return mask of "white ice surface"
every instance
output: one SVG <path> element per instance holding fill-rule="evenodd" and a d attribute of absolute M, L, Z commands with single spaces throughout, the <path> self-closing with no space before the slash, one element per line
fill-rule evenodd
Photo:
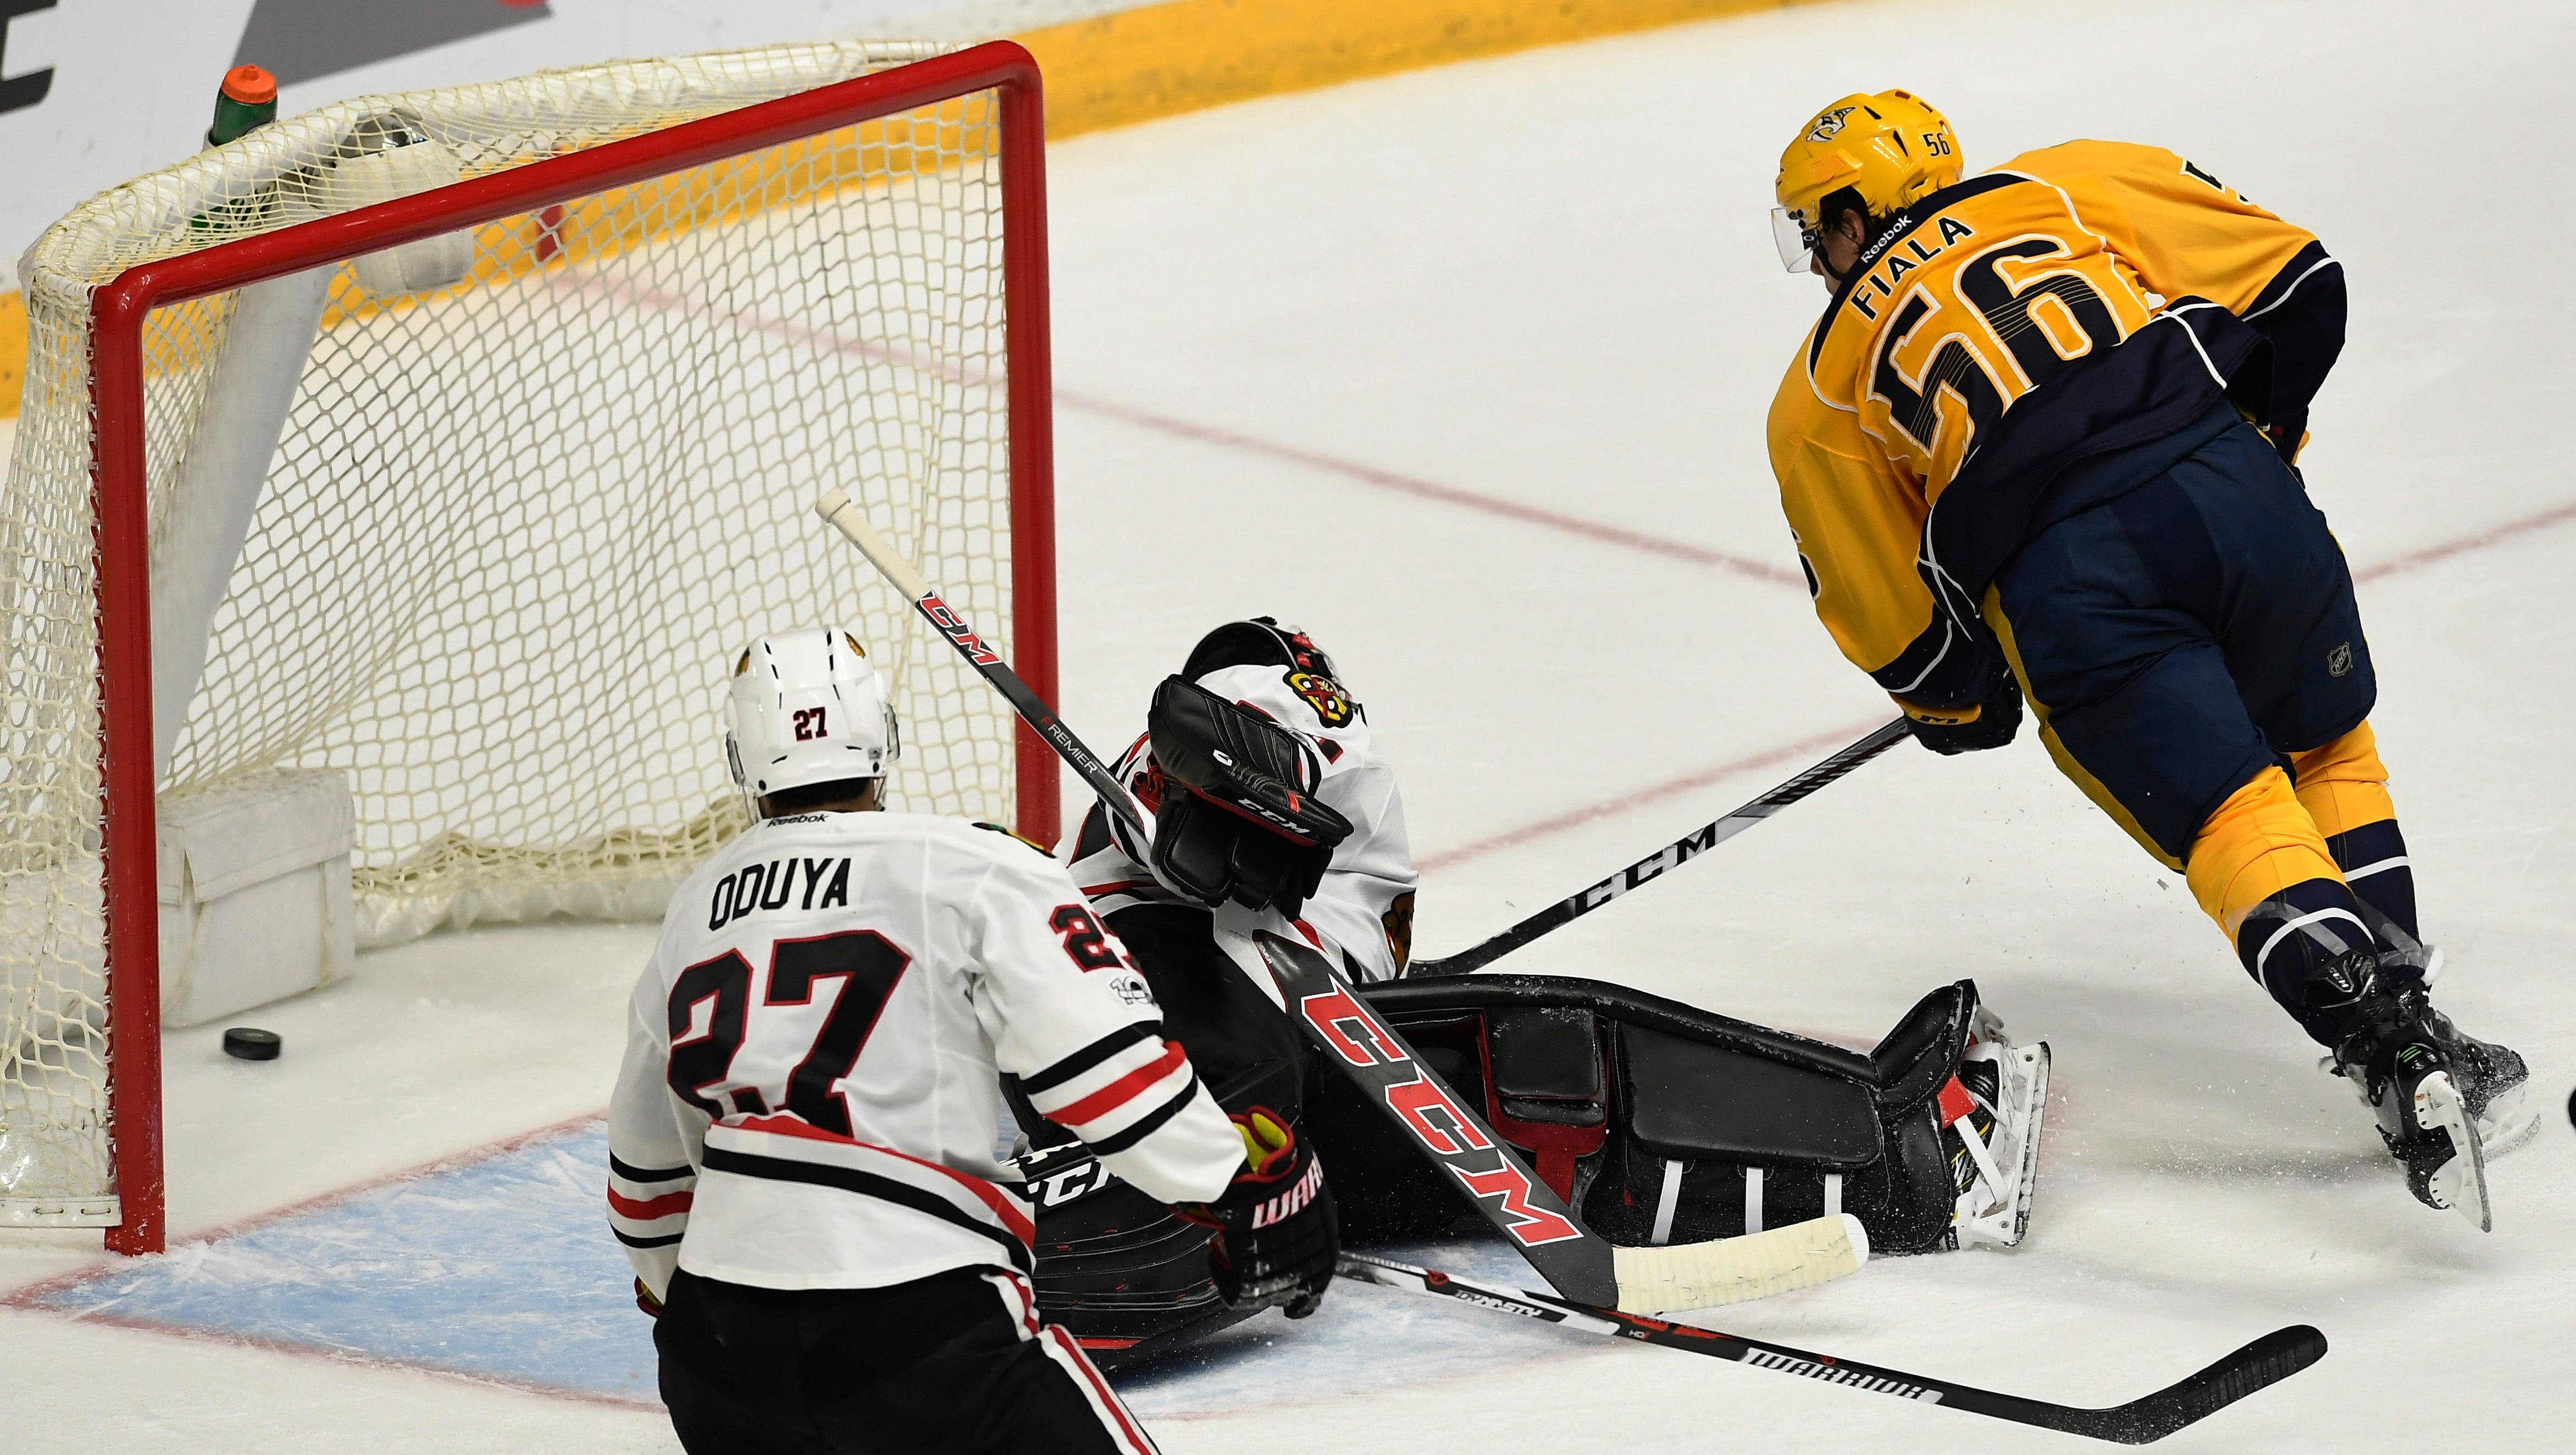
<path fill-rule="evenodd" d="M 2563 95 L 2576 23 L 2552 0 L 2489 4 L 1945 1 L 1817 6 L 1283 98 L 1071 143 L 1053 154 L 1067 719 L 1100 744 L 1131 730 L 1150 686 L 1214 620 L 1266 609 L 1302 619 L 1335 653 L 1402 767 L 1425 876 L 1420 948 L 1448 952 L 1702 821 L 1886 715 L 1885 700 L 1837 659 L 1798 590 L 1712 560 L 1792 566 L 1759 446 L 1770 391 L 1822 293 L 1776 270 L 1761 216 L 1784 129 L 1840 92 L 1904 84 L 1947 108 L 1978 167 L 2075 135 L 2167 144 L 2324 236 L 2349 267 L 2352 341 L 2318 405 L 2306 474 L 2356 565 L 2384 691 L 2379 713 L 2431 932 L 2452 955 L 2441 1003 L 2529 1055 L 2546 1109 L 2536 1142 L 2493 1167 L 2494 1235 L 2412 1205 L 2356 1106 L 2245 977 L 2186 895 L 2053 773 L 2036 744 L 1954 761 L 1904 749 L 1685 872 L 1514 958 L 1513 968 L 1602 975 L 1779 1025 L 1868 1038 L 1931 984 L 1972 974 L 2015 1029 L 2055 1043 L 2056 1089 L 2031 1238 L 2018 1252 L 1885 1261 L 1834 1287 L 1730 1310 L 1714 1323 L 1852 1357 L 2082 1404 L 2132 1398 L 2281 1323 L 2316 1322 L 2335 1344 L 2323 1365 L 2165 1443 L 2171 1450 L 2557 1449 L 2576 1324 L 2576 1162 L 2557 1106 L 2576 1056 L 2576 991 L 2554 978 L 2576 849 L 2567 832 L 2573 519 L 2394 571 L 2373 569 L 2576 503 L 2563 420 L 2572 376 L 2549 259 L 2576 212 L 2518 99 Z M 170 1036 L 172 1222 L 184 1236 L 601 1105 L 642 930 L 554 926 L 450 936 L 367 957 L 353 982 L 253 1017 L 288 1038 L 279 1064 L 226 1063 L 209 1028 Z M 1159 1419 L 1167 1450 L 2069 1450 L 2066 1438 L 1646 1348 L 1514 1340 L 1491 1371 L 1277 1402 L 1250 1363 L 1239 1405 Z M 669 1451 L 651 1415 L 0 1309 L 11 1433 L 49 1451 Z M 51 1276 L 95 1257 L 91 1235 L 0 1241 L 0 1284 Z M 1654 551 L 1428 498 L 1404 482 L 1462 491 L 1671 544 Z M 1620 802 L 1626 807 L 1474 854 L 1460 851 Z"/>

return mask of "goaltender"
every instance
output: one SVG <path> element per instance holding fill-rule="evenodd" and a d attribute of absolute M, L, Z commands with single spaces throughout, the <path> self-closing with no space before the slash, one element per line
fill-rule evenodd
<path fill-rule="evenodd" d="M 1833 298 L 1790 364 L 1769 416 L 1768 448 L 1818 614 L 1846 656 L 1896 698 L 1921 742 L 1943 754 L 1999 747 L 2014 737 L 2026 695 L 2058 766 L 2160 862 L 2181 870 L 2250 973 L 2357 1085 L 2418 1198 L 2487 1225 L 2481 1145 L 2527 1126 L 2522 1058 L 2459 1032 L 2426 998 L 2441 959 L 2421 943 L 2409 862 L 2369 720 L 2377 684 L 2345 560 L 2295 468 L 2312 399 L 2343 346 L 2343 271 L 2319 242 L 2176 154 L 2145 146 L 2081 140 L 2027 154 L 1969 180 L 1947 119 L 1905 91 L 1839 99 L 1805 123 L 1780 160 L 1775 227 L 1786 266 L 1822 277 Z"/>

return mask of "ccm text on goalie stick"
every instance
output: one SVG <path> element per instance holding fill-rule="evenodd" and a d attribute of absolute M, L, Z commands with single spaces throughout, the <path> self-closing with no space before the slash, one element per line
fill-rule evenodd
<path fill-rule="evenodd" d="M 1910 735 L 1902 716 L 1840 750 L 1767 793 L 1602 880 L 1539 911 L 1479 943 L 1450 956 L 1416 962 L 1407 972 L 1408 978 L 1469 973 L 1601 907 L 1834 782 Z"/>

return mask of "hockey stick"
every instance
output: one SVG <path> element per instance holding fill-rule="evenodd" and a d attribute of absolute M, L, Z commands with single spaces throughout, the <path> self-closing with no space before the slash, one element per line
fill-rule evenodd
<path fill-rule="evenodd" d="M 944 601 L 919 570 L 873 527 L 840 490 L 826 492 L 817 503 L 818 515 L 839 530 L 958 652 L 1070 766 L 1148 842 L 1151 838 L 1151 816 L 1107 767 L 971 626 Z"/>
<path fill-rule="evenodd" d="M 1306 946 L 1262 930 L 1253 937 L 1291 1013 L 1302 1022 L 1309 1038 L 1430 1158 L 1447 1171 L 1478 1209 L 1558 1292 L 1571 1299 L 1641 1313 L 1719 1306 L 1819 1284 L 1856 1272 L 1867 1259 L 1868 1237 L 1856 1217 L 1839 1213 L 1767 1231 L 1691 1244 L 1642 1247 L 1613 1245 L 1596 1234 L 1491 1131 L 1345 981 L 1325 956 Z"/>
<path fill-rule="evenodd" d="M 1452 975 L 1472 972 L 1635 889 L 1850 773 L 1909 735 L 1905 718 L 1898 718 L 1816 764 L 1766 794 L 1618 872 L 1530 916 L 1479 943 L 1453 955 L 1417 962 L 1406 972 L 1408 977 Z"/>
<path fill-rule="evenodd" d="M 2165 1389 L 2108 1409 L 2074 1407 L 2016 1396 L 1718 1332 L 1477 1282 L 1383 1258 L 1344 1252 L 1336 1268 L 1340 1276 L 1392 1288 L 1420 1292 L 1589 1333 L 1626 1338 L 1857 1388 L 2115 1443 L 2151 1443 L 2314 1364 L 2328 1352 L 2324 1334 L 2310 1325 L 2290 1326 L 2274 1331 Z"/>
<path fill-rule="evenodd" d="M 1256 941 L 1289 1006 L 1312 1040 L 1429 1156 L 1455 1177 L 1481 1215 L 1520 1248 L 1538 1272 L 1569 1298 L 1643 1312 L 1709 1307 L 1830 1281 L 1858 1270 L 1867 1257 L 1867 1237 L 1856 1217 L 1840 1214 L 1752 1236 L 1670 1247 L 1616 1247 L 1587 1229 L 1355 994 L 1337 969 L 1319 953 L 1264 932 Z M 818 513 L 851 540 L 967 660 L 1146 841 L 1152 840 L 1151 820 L 1115 776 L 837 489 L 818 501 Z"/>

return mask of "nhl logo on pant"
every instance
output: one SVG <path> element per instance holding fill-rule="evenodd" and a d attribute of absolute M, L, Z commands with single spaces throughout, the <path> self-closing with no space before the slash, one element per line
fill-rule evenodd
<path fill-rule="evenodd" d="M 2330 677 L 2339 678 L 2347 676 L 2352 669 L 2353 659 L 2351 644 L 2346 642 L 2338 644 L 2328 651 L 2326 661 Z"/>

